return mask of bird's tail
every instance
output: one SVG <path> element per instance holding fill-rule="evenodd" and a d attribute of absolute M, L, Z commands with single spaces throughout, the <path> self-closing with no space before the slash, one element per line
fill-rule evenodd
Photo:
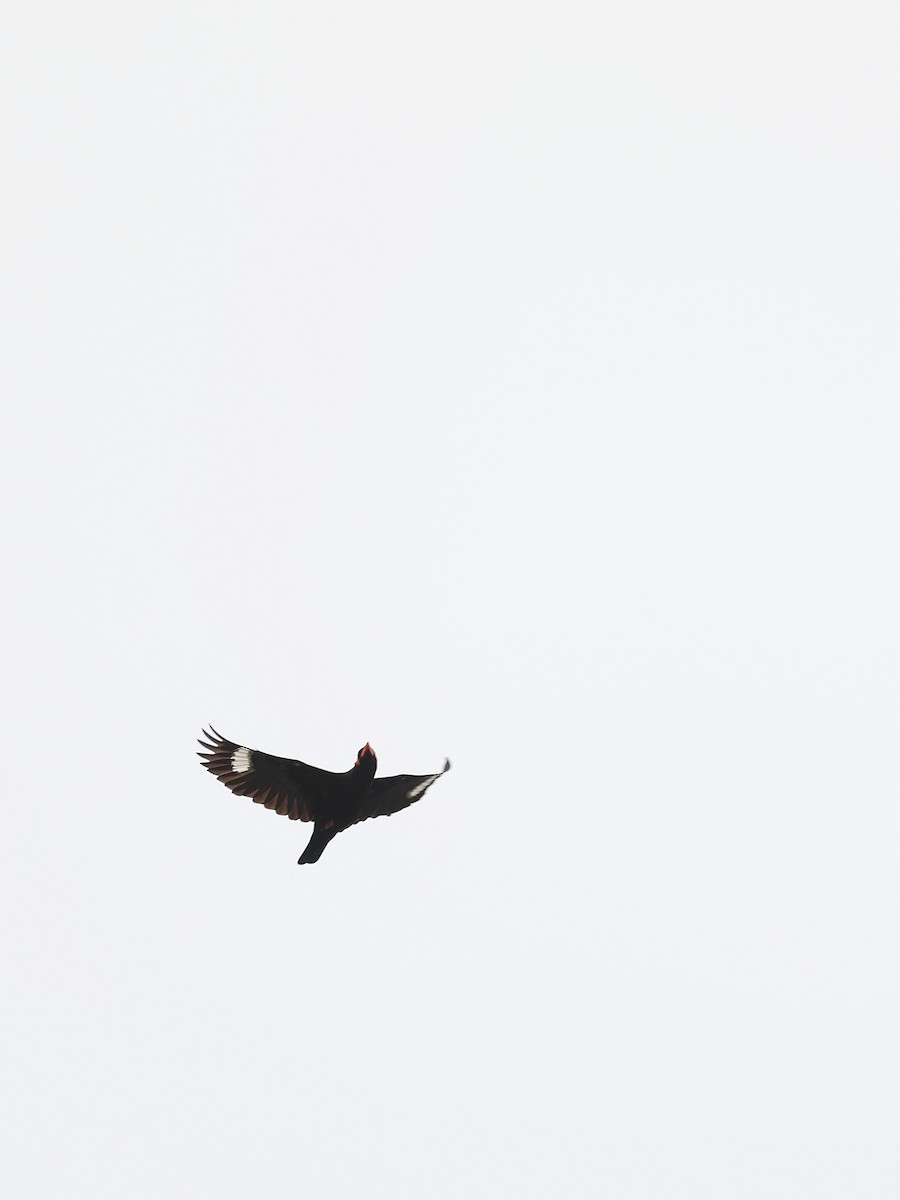
<path fill-rule="evenodd" d="M 337 833 L 337 829 L 333 826 L 326 828 L 318 823 L 316 823 L 310 840 L 298 861 L 298 865 L 310 864 L 318 861 L 326 846 Z"/>

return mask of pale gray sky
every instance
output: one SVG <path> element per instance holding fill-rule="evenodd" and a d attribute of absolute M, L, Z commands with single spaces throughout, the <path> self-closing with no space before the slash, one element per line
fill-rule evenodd
<path fill-rule="evenodd" d="M 15 1198 L 608 1197 L 624 1200 L 892 1197 L 900 1192 L 898 895 L 900 658 L 900 370 L 898 366 L 900 23 L 895 4 L 507 3 L 36 3 L 7 12 L 0 61 L 2 196 L 0 295 L 5 590 L 4 993 L 0 1191 Z M 386 773 L 455 767 L 415 809 L 343 833 L 313 868 L 295 865 L 309 832 L 228 792 L 200 769 L 193 740 L 208 721 L 232 739 L 341 771 L 369 739 Z"/>

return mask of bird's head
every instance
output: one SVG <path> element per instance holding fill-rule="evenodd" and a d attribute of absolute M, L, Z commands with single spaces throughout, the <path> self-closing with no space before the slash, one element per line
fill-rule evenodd
<path fill-rule="evenodd" d="M 355 766 L 359 767 L 363 766 L 372 771 L 373 776 L 377 765 L 377 760 L 375 754 L 368 742 L 367 742 L 364 747 L 359 750 Z"/>

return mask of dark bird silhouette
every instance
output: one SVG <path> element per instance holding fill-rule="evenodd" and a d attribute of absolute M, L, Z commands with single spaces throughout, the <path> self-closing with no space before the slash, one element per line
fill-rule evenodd
<path fill-rule="evenodd" d="M 204 766 L 234 793 L 251 797 L 253 801 L 291 819 L 314 823 L 313 833 L 298 863 L 304 864 L 317 862 L 330 840 L 351 825 L 370 818 L 393 814 L 418 801 L 435 781 L 451 767 L 447 758 L 441 771 L 425 776 L 404 775 L 376 778 L 377 759 L 368 743 L 359 751 L 355 765 L 346 772 L 336 773 L 311 766 L 296 760 L 269 755 L 225 739 L 210 726 L 210 732 L 203 730 L 206 741 L 198 739 Z"/>

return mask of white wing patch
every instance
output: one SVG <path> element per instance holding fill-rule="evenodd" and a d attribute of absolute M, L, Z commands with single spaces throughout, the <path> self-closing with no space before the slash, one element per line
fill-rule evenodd
<path fill-rule="evenodd" d="M 427 778 L 421 783 L 417 785 L 408 792 L 406 799 L 413 800 L 420 796 L 438 777 L 439 779 L 441 773 L 437 773 Z"/>
<path fill-rule="evenodd" d="M 249 748 L 241 746 L 234 751 L 232 757 L 231 764 L 233 772 L 247 772 L 251 770 L 252 766 L 252 752 Z"/>

